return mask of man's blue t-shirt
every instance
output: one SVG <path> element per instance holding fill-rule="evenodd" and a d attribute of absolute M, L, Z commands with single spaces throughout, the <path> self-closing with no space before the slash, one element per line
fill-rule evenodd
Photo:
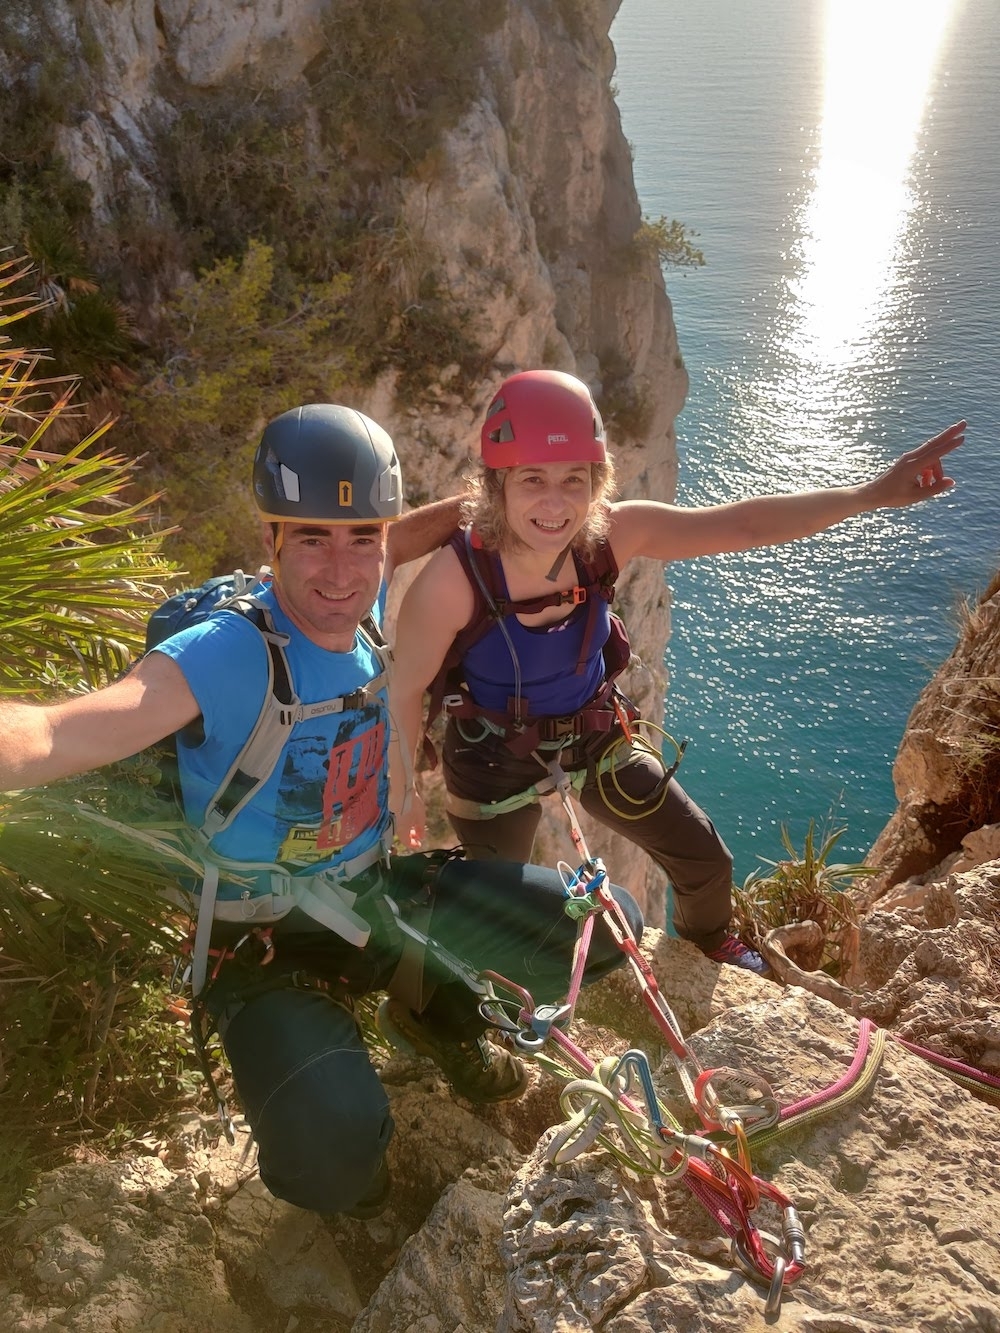
<path fill-rule="evenodd" d="M 382 840 L 389 827 L 387 766 L 388 710 L 385 692 L 360 709 L 297 722 L 269 779 L 227 828 L 212 839 L 213 849 L 235 860 L 323 867 L 356 857 Z M 268 687 L 268 650 L 260 631 L 238 612 L 222 611 L 166 640 L 155 648 L 177 662 L 200 707 L 203 727 L 177 734 L 177 748 L 185 815 L 192 825 L 200 826 L 206 808 L 255 725 Z M 379 662 L 358 634 L 352 653 L 338 653 L 318 647 L 288 620 L 270 589 L 259 595 L 270 610 L 276 630 L 290 637 L 285 649 L 295 690 L 302 703 L 315 703 L 359 690 L 380 672 Z"/>

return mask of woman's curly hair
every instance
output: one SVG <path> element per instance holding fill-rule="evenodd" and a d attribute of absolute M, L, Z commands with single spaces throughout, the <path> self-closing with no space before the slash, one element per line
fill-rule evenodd
<path fill-rule="evenodd" d="M 523 549 L 526 545 L 512 530 L 507 520 L 504 499 L 504 484 L 508 469 L 486 469 L 480 460 L 466 477 L 467 493 L 462 505 L 461 515 L 463 523 L 474 527 L 486 550 L 501 553 Z M 586 520 L 573 541 L 573 548 L 586 557 L 591 556 L 598 541 L 607 534 L 610 521 L 610 501 L 614 492 L 615 472 L 612 458 L 609 454 L 605 462 L 590 464 L 592 495 Z"/>

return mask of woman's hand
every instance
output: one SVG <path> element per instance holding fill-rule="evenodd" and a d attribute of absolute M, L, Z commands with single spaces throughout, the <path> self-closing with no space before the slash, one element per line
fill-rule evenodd
<path fill-rule="evenodd" d="M 411 788 L 404 799 L 403 806 L 396 820 L 395 835 L 405 851 L 416 851 L 422 847 L 426 834 L 426 814 L 424 802 L 420 794 L 415 788 Z"/>
<path fill-rule="evenodd" d="M 920 446 L 904 454 L 884 473 L 870 483 L 866 489 L 874 507 L 902 507 L 923 501 L 950 488 L 955 484 L 953 479 L 945 474 L 942 460 L 944 456 L 962 445 L 967 422 L 962 419 Z"/>

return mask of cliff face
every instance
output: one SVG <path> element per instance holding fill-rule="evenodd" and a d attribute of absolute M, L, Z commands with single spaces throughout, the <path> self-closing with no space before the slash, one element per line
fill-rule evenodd
<path fill-rule="evenodd" d="M 460 119 L 423 158 L 399 175 L 399 254 L 384 278 L 415 301 L 430 269 L 462 321 L 479 373 L 447 365 L 418 398 L 401 393 L 397 369 L 344 387 L 343 372 L 327 395 L 351 400 L 386 425 L 398 443 L 411 503 L 453 492 L 469 455 L 477 446 L 477 423 L 497 381 L 512 370 L 545 364 L 574 372 L 590 382 L 608 418 L 624 495 L 673 499 L 676 469 L 673 420 L 683 401 L 687 381 L 657 260 L 634 240 L 641 220 L 628 150 L 610 88 L 615 56 L 607 32 L 618 6 L 613 0 L 508 0 L 502 21 L 489 33 L 473 99 Z M 52 0 L 41 19 L 28 4 L 18 7 L 20 51 L 0 58 L 0 84 L 12 77 L 40 45 L 58 49 L 68 87 L 56 143 L 72 174 L 90 186 L 94 216 L 119 232 L 123 255 L 135 241 L 121 217 L 163 218 L 169 211 L 161 132 L 195 102 L 207 123 L 218 112 L 224 89 L 241 80 L 305 98 L 307 137 L 312 70 L 330 40 L 323 23 L 338 7 L 327 0 L 120 0 Z M 620 586 L 621 605 L 646 671 L 633 671 L 624 684 L 654 721 L 662 716 L 662 659 L 668 631 L 667 593 L 658 566 L 630 570 Z M 627 844 L 603 835 L 594 842 L 620 879 L 641 891 L 649 862 Z M 166 291 L 153 286 L 129 296 L 137 323 L 154 318 Z M 314 136 L 310 165 L 320 178 L 344 169 L 344 162 L 324 161 L 321 136 Z M 569 848 L 559 833 L 560 819 L 538 849 L 546 857 Z M 248 559 L 257 545 L 250 521 L 225 510 L 228 525 L 245 521 Z M 247 422 L 248 441 L 261 422 Z"/>
<path fill-rule="evenodd" d="M 765 1329 L 764 1294 L 742 1278 L 719 1228 L 673 1180 L 621 1171 L 601 1144 L 557 1167 L 544 1154 L 560 1111 L 554 1083 L 536 1066 L 524 1100 L 475 1113 L 453 1102 L 431 1067 L 393 1056 L 382 1071 L 398 1128 L 389 1152 L 395 1186 L 390 1212 L 371 1223 L 321 1220 L 271 1199 L 238 1147 L 230 1153 L 198 1116 L 164 1142 L 148 1136 L 116 1162 L 76 1162 L 48 1176 L 7 1230 L 11 1267 L 0 1282 L 0 1327 L 13 1330 L 208 1327 L 233 1333 L 296 1328 L 402 1333 L 409 1330 L 720 1329 Z M 609 83 L 614 58 L 606 36 L 615 3 L 521 0 L 490 35 L 473 105 L 401 185 L 404 252 L 387 279 L 414 290 L 428 254 L 465 319 L 482 364 L 477 378 L 448 366 L 415 405 L 393 371 L 350 387 L 351 398 L 394 431 L 415 501 L 453 490 L 492 387 L 508 369 L 545 362 L 584 374 L 608 407 L 625 494 L 672 498 L 675 466 L 672 425 L 686 386 L 657 265 L 631 243 L 640 216 Z M 753 1147 L 756 1170 L 790 1194 L 806 1226 L 808 1271 L 783 1312 L 782 1326 L 803 1333 L 849 1327 L 859 1333 L 895 1328 L 996 1329 L 995 1193 L 1000 1186 L 1000 1135 L 990 1107 L 894 1042 L 827 1115 Z M 901 807 L 869 858 L 884 868 L 860 931 L 861 1011 L 908 1040 L 1000 1072 L 996 979 L 1000 965 L 1000 864 L 996 830 L 1000 591 L 995 585 L 969 617 L 968 633 L 916 707 L 895 771 Z M 224 82 L 262 73 L 282 87 L 297 86 L 323 46 L 326 0 L 46 0 L 48 35 L 78 61 L 78 103 L 59 133 L 72 172 L 91 183 L 95 212 L 113 221 L 124 194 L 154 217 L 168 208 L 154 127 L 195 93 L 209 117 Z M 818 999 L 706 961 L 693 947 L 649 931 L 643 948 L 682 1030 L 705 1067 L 756 1070 L 786 1107 L 841 1081 L 859 1041 L 854 1019 Z M 583 996 L 573 1038 L 596 1058 L 634 1047 L 665 1051 L 626 969 Z M 659 717 L 667 607 L 661 570 L 648 566 L 624 581 L 622 601 L 637 649 L 653 669 L 626 682 L 651 717 Z M 641 887 L 640 856 L 601 836 L 592 839 L 619 880 Z M 655 1075 L 670 1110 L 695 1127 L 667 1060 Z M 6 0 L 30 17 L 38 0 Z M 151 311 L 164 296 L 159 287 L 143 294 Z"/>
<path fill-rule="evenodd" d="M 892 773 L 899 806 L 866 859 L 880 871 L 863 885 L 857 896 L 867 906 L 873 904 L 895 889 L 893 897 L 901 900 L 901 886 L 921 887 L 1000 856 L 1000 573 L 975 605 L 967 610 L 956 647 L 921 694 L 909 718 Z"/>

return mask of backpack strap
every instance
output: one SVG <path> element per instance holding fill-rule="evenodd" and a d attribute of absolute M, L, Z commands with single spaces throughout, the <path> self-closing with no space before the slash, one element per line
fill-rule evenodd
<path fill-rule="evenodd" d="M 598 543 L 593 557 L 586 558 L 573 552 L 574 565 L 582 576 L 581 581 L 569 589 L 557 590 L 530 598 L 516 600 L 509 597 L 502 581 L 499 557 L 485 550 L 480 539 L 473 529 L 467 528 L 453 535 L 448 544 L 456 551 L 471 585 L 478 585 L 490 614 L 495 618 L 517 615 L 532 615 L 553 606 L 575 606 L 596 600 L 612 601 L 618 572 L 609 544 L 604 539 Z M 463 644 L 463 654 L 489 627 L 471 622 L 462 633 L 475 630 L 475 637 Z"/>
<path fill-rule="evenodd" d="M 212 922 L 233 919 L 250 923 L 256 917 L 276 921 L 295 906 L 357 947 L 365 947 L 370 933 L 367 923 L 351 909 L 356 896 L 345 883 L 377 862 L 386 860 L 390 844 L 384 839 L 354 858 L 314 875 L 292 875 L 285 867 L 226 860 L 211 849 L 211 839 L 228 827 L 271 777 L 294 726 L 302 720 L 359 709 L 375 700 L 389 684 L 391 654 L 381 630 L 370 612 L 357 629 L 378 664 L 378 674 L 360 689 L 306 705 L 297 698 L 286 650 L 290 637 L 276 630 L 269 606 L 249 590 L 255 581 L 238 571 L 232 578 L 234 593 L 213 605 L 211 614 L 228 609 L 250 621 L 262 636 L 267 650 L 267 684 L 258 716 L 247 738 L 208 803 L 198 833 L 202 836 L 202 881 L 198 893 L 197 918 L 191 957 L 191 989 L 196 997 L 206 984 Z M 272 891 L 261 896 L 247 891 L 237 903 L 218 899 L 220 871 L 228 868 L 235 874 L 266 874 Z"/>
<path fill-rule="evenodd" d="M 459 688 L 455 676 L 467 647 L 489 629 L 488 607 L 478 582 L 469 572 L 466 551 L 466 529 L 458 528 L 444 545 L 453 549 L 467 577 L 474 599 L 473 611 L 467 624 L 451 644 L 437 674 L 428 687 L 428 703 L 422 744 L 425 761 L 432 771 L 437 765 L 437 754 L 430 736 L 431 727 L 444 708 L 446 694 Z"/>
<path fill-rule="evenodd" d="M 388 685 L 391 659 L 386 642 L 370 613 L 359 627 L 359 632 L 380 665 L 380 673 L 364 686 L 347 694 L 309 704 L 302 704 L 295 692 L 285 649 L 289 637 L 276 630 L 269 609 L 253 595 L 239 595 L 220 604 L 220 609 L 230 609 L 242 614 L 256 626 L 264 639 L 268 652 L 268 683 L 258 717 L 246 741 L 209 801 L 199 830 L 208 841 L 229 826 L 272 775 L 293 727 L 301 721 L 360 708 L 371 702 Z"/>

